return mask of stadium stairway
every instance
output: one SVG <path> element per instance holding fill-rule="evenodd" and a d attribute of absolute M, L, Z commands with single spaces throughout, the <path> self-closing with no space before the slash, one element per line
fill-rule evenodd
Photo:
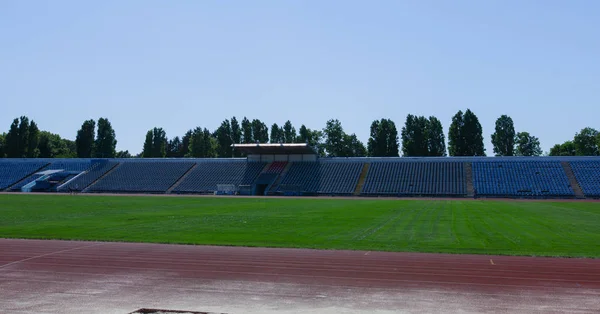
<path fill-rule="evenodd" d="M 472 163 L 470 162 L 465 162 L 464 165 L 465 173 L 466 185 L 467 197 L 474 197 L 473 173 L 472 168 Z"/>
<path fill-rule="evenodd" d="M 568 179 L 569 179 L 570 185 L 575 195 L 575 198 L 581 199 L 585 198 L 583 191 L 579 183 L 576 178 L 569 162 L 565 161 L 561 161 L 561 164 L 566 174 Z"/>
<path fill-rule="evenodd" d="M 188 175 L 196 168 L 198 167 L 198 163 L 196 163 L 187 171 L 164 193 L 169 194 L 173 191 L 173 190 L 179 186 L 181 182 L 183 182 Z"/>
<path fill-rule="evenodd" d="M 50 163 L 46 163 L 41 167 L 34 171 L 30 173 L 21 179 L 4 189 L 4 191 L 11 191 L 12 188 L 27 180 L 32 176 L 41 171 L 42 171 L 50 165 Z"/>
<path fill-rule="evenodd" d="M 122 163 L 117 163 L 115 166 L 101 176 L 97 179 L 88 185 L 87 187 L 83 188 L 81 192 L 84 193 L 88 192 L 90 188 L 100 181 L 105 177 L 117 169 L 121 164 Z"/>
<path fill-rule="evenodd" d="M 355 189 L 353 193 L 354 196 L 359 196 L 362 191 L 368 172 L 370 165 L 368 162 L 363 164 L 363 167 L 360 174 L 358 182 Z"/>
<path fill-rule="evenodd" d="M 292 164 L 292 162 L 288 162 L 284 168 L 271 186 L 268 192 L 269 195 L 275 194 L 278 188 L 280 183 L 289 170 Z"/>

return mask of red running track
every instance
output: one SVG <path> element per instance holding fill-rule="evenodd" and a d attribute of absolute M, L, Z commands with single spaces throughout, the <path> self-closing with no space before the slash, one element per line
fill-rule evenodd
<path fill-rule="evenodd" d="M 310 312 L 324 313 L 393 312 L 481 312 L 600 313 L 600 260 L 469 255 L 345 251 L 197 246 L 150 244 L 0 239 L 0 313 L 128 313 L 141 308 L 151 308 L 236 313 L 287 313 Z"/>

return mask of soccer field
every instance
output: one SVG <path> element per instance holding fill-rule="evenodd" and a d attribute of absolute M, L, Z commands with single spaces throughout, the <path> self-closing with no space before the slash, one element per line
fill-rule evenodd
<path fill-rule="evenodd" d="M 600 257 L 600 202 L 535 202 L 531 201 L 415 200 L 260 198 L 202 197 L 25 195 L 0 194 L 0 237 L 13 238 L 67 239 L 251 246 L 400 251 L 585 257 Z"/>

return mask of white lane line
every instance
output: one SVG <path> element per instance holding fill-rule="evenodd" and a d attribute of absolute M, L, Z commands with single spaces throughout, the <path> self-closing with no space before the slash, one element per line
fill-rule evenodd
<path fill-rule="evenodd" d="M 97 244 L 86 245 L 68 249 L 61 250 L 49 253 L 39 255 L 15 261 L 2 265 L 0 265 L 0 269 L 16 264 L 43 257 L 44 257 L 56 254 L 68 252 L 86 248 L 98 246 L 106 244 L 107 243 L 95 243 Z"/>

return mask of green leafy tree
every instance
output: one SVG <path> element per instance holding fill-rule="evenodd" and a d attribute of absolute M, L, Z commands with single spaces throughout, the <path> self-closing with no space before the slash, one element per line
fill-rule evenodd
<path fill-rule="evenodd" d="M 59 158 L 76 158 L 77 156 L 76 149 L 76 145 L 75 141 L 63 138 L 62 137 L 61 141 L 63 145 L 66 149 L 64 152 L 59 153 L 56 157 Z"/>
<path fill-rule="evenodd" d="M 251 122 L 245 117 L 244 117 L 241 124 L 242 128 L 242 143 L 249 144 L 255 143 L 255 141 L 253 137 L 253 128 Z"/>
<path fill-rule="evenodd" d="M 30 124 L 29 120 L 26 116 L 22 116 L 19 118 L 14 119 L 6 136 L 6 146 L 5 148 L 7 157 L 12 158 L 24 158 L 32 155 L 28 153 L 30 136 L 29 132 Z M 35 146 L 34 149 L 37 148 L 37 141 Z M 34 122 L 35 129 L 37 129 L 37 127 Z M 35 154 L 35 151 L 32 153 Z"/>
<path fill-rule="evenodd" d="M 270 142 L 271 143 L 280 143 L 284 142 L 284 133 L 283 129 L 279 127 L 275 122 L 271 127 Z"/>
<path fill-rule="evenodd" d="M 231 126 L 229 120 L 225 119 L 222 123 L 219 128 L 215 132 L 215 136 L 217 144 L 217 155 L 220 157 L 232 157 L 232 149 L 231 145 L 233 144 L 232 135 L 232 131 Z M 205 145 L 211 145 L 209 141 L 211 137 L 209 133 L 205 138 Z M 208 156 L 208 152 L 204 157 L 211 157 L 213 156 Z"/>
<path fill-rule="evenodd" d="M 449 140 L 449 152 L 451 156 L 485 156 L 485 148 L 483 142 L 483 133 L 481 125 L 476 115 L 468 108 L 464 115 L 462 111 L 460 111 L 453 117 L 448 136 Z"/>
<path fill-rule="evenodd" d="M 428 156 L 432 156 L 439 157 L 446 156 L 446 150 L 445 137 L 442 124 L 440 120 L 433 116 L 430 116 L 427 125 L 427 136 Z"/>
<path fill-rule="evenodd" d="M 142 153 L 142 157 L 147 158 L 162 158 L 166 157 L 167 153 L 167 142 L 166 132 L 161 128 L 155 127 L 147 132 Z"/>
<path fill-rule="evenodd" d="M 191 136 L 192 136 L 193 132 L 192 130 L 188 130 L 184 135 L 182 138 L 181 143 L 181 149 L 179 155 L 179 157 L 184 157 L 188 156 L 189 152 L 189 148 Z"/>
<path fill-rule="evenodd" d="M 4 158 L 5 156 L 5 145 L 6 133 L 2 133 L 1 135 L 0 133 L 0 158 Z"/>
<path fill-rule="evenodd" d="M 94 155 L 98 158 L 113 158 L 116 154 L 116 146 L 117 142 L 115 132 L 111 124 L 108 119 L 104 118 L 99 118 L 98 123 L 97 136 L 95 142 L 95 151 Z"/>
<path fill-rule="evenodd" d="M 518 132 L 515 137 L 516 151 L 516 156 L 541 156 L 543 152 L 541 148 L 539 139 L 536 137 L 531 135 L 527 132 Z"/>
<path fill-rule="evenodd" d="M 94 120 L 90 119 L 85 121 L 84 122 L 79 130 L 78 130 L 75 142 L 76 148 L 77 157 L 82 158 L 91 158 L 93 154 L 94 146 L 94 142 L 95 130 L 96 124 Z"/>
<path fill-rule="evenodd" d="M 314 148 L 319 156 L 324 157 L 325 155 L 325 149 L 322 141 L 323 137 L 322 131 L 318 130 L 312 130 L 304 125 L 300 126 L 298 138 L 296 139 L 296 143 L 305 143 Z"/>
<path fill-rule="evenodd" d="M 218 146 L 217 139 L 212 135 L 208 129 L 204 128 L 196 127 L 192 132 L 190 139 L 189 152 L 187 157 L 206 158 L 212 158 L 217 156 L 217 152 Z"/>
<path fill-rule="evenodd" d="M 238 144 L 242 143 L 242 131 L 240 125 L 235 116 L 231 118 L 231 137 L 232 141 L 234 144 Z M 238 151 L 234 151 L 233 154 L 234 157 L 240 157 L 243 155 Z"/>
<path fill-rule="evenodd" d="M 253 119 L 251 123 L 252 129 L 252 136 L 255 142 L 262 143 L 268 143 L 269 141 L 269 130 L 266 124 L 265 124 L 261 121 L 257 119 Z"/>
<path fill-rule="evenodd" d="M 566 141 L 565 143 L 561 144 L 557 144 L 553 146 L 550 150 L 549 155 L 552 156 L 576 156 L 576 149 L 574 143 L 571 141 Z"/>
<path fill-rule="evenodd" d="M 9 131 L 6 135 L 5 140 L 5 146 L 4 150 L 7 157 L 11 158 L 22 157 L 19 154 L 19 119 L 15 118 L 12 123 L 10 127 Z"/>
<path fill-rule="evenodd" d="M 117 152 L 115 157 L 118 158 L 132 158 L 132 155 L 128 152 L 130 151 L 126 150 L 124 151 L 119 151 Z"/>
<path fill-rule="evenodd" d="M 177 158 L 182 157 L 185 155 L 180 155 L 182 151 L 182 144 L 181 139 L 177 136 L 174 138 L 169 140 L 167 144 L 167 148 L 166 157 L 171 158 Z"/>
<path fill-rule="evenodd" d="M 600 150 L 597 142 L 597 138 L 600 133 L 596 130 L 590 127 L 586 127 L 576 134 L 573 141 L 575 147 L 576 155 L 581 156 L 596 156 L 600 155 Z"/>
<path fill-rule="evenodd" d="M 340 152 L 338 157 L 363 157 L 367 155 L 367 150 L 363 143 L 359 140 L 354 133 L 350 135 L 346 134 L 343 135 L 343 147 L 341 152 Z"/>
<path fill-rule="evenodd" d="M 376 120 L 372 122 L 370 129 L 370 137 L 367 143 L 368 156 L 376 157 L 395 157 L 399 156 L 399 150 L 398 133 L 394 122 L 390 119 L 381 119 L 380 121 Z"/>
<path fill-rule="evenodd" d="M 38 152 L 40 158 L 66 158 L 73 157 L 73 152 L 69 150 L 66 143 L 58 134 L 54 134 L 46 131 L 41 131 L 39 135 Z"/>
<path fill-rule="evenodd" d="M 401 132 L 403 156 L 409 157 L 422 156 L 429 156 L 429 146 L 428 137 L 429 121 L 423 116 L 416 116 L 409 114 L 406 119 L 405 126 L 403 127 Z"/>
<path fill-rule="evenodd" d="M 283 130 L 283 142 L 288 143 L 295 143 L 297 136 L 296 130 L 293 126 L 290 120 L 288 120 L 284 123 Z"/>
<path fill-rule="evenodd" d="M 515 138 L 515 133 L 514 124 L 512 118 L 506 115 L 503 115 L 497 119 L 495 125 L 495 132 L 491 136 L 493 146 L 493 150 L 496 156 L 514 156 Z"/>
<path fill-rule="evenodd" d="M 39 141 L 40 131 L 36 123 L 32 120 L 29 125 L 28 131 L 27 150 L 26 156 L 29 158 L 34 158 L 38 157 L 39 153 L 39 151 L 38 147 Z"/>
<path fill-rule="evenodd" d="M 146 134 L 146 135 L 141 156 L 144 158 L 151 158 L 152 156 L 153 135 L 153 130 L 148 130 Z"/>
<path fill-rule="evenodd" d="M 324 140 L 324 146 L 327 156 L 334 157 L 343 156 L 345 147 L 344 139 L 345 133 L 342 126 L 340 121 L 336 119 L 331 119 L 326 122 L 326 126 L 323 130 Z"/>

